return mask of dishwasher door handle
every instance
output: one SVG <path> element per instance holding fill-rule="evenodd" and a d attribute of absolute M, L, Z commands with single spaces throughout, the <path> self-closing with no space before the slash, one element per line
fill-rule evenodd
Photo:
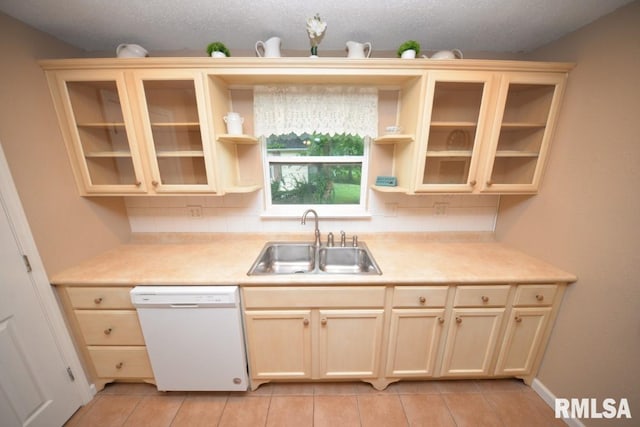
<path fill-rule="evenodd" d="M 197 304 L 188 303 L 182 304 L 178 303 L 176 304 L 170 304 L 169 307 L 172 308 L 199 308 L 199 305 Z"/>

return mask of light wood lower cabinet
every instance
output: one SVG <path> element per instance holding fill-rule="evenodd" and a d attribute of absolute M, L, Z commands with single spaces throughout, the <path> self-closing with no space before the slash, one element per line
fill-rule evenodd
<path fill-rule="evenodd" d="M 506 328 L 495 370 L 495 375 L 530 376 L 536 372 L 536 367 L 541 357 L 542 350 L 551 330 L 552 318 L 557 314 L 557 310 L 564 288 L 553 284 L 543 284 L 539 285 L 519 285 L 516 289 L 512 308 Z"/>
<path fill-rule="evenodd" d="M 251 310 L 245 312 L 245 329 L 248 346 L 250 371 L 254 380 L 271 379 L 311 379 L 311 329 L 310 324 L 311 310 Z"/>
<path fill-rule="evenodd" d="M 452 320 L 447 337 L 441 373 L 443 377 L 489 376 L 492 359 L 495 351 L 505 308 L 471 308 L 469 309 L 454 309 L 452 313 Z"/>
<path fill-rule="evenodd" d="M 564 283 L 543 284 L 510 284 L 403 286 L 246 286 L 242 288 L 245 331 L 252 390 L 269 381 L 363 380 L 382 390 L 391 382 L 406 379 L 519 377 L 530 383 L 537 372 L 565 287 Z M 89 375 L 99 391 L 106 383 L 118 380 L 154 383 L 154 379 L 137 314 L 129 299 L 130 287 L 106 286 L 58 286 L 60 298 Z"/>
<path fill-rule="evenodd" d="M 318 311 L 320 321 L 318 331 L 319 338 L 317 351 L 319 365 L 318 378 L 333 378 L 339 379 L 348 378 L 377 378 L 379 374 L 379 358 L 383 327 L 383 308 L 379 309 L 323 310 Z"/>
<path fill-rule="evenodd" d="M 284 286 L 243 288 L 246 336 L 253 389 L 268 381 L 357 379 L 369 382 L 380 390 L 392 382 L 404 379 L 519 377 L 530 383 L 536 374 L 565 286 L 564 282 L 549 284 L 524 284 L 413 286 L 323 286 L 296 287 Z"/>
<path fill-rule="evenodd" d="M 131 287 L 109 287 L 59 286 L 59 294 L 67 319 L 84 360 L 87 373 L 99 392 L 107 383 L 118 380 L 154 382 L 153 375 L 137 313 L 131 304 L 129 294 Z"/>
<path fill-rule="evenodd" d="M 525 375 L 530 373 L 538 350 L 543 337 L 551 312 L 551 307 L 537 308 L 532 307 L 530 308 L 514 308 L 511 313 L 500 352 L 500 356 L 497 361 L 496 374 L 501 375 Z"/>
<path fill-rule="evenodd" d="M 387 356 L 387 361 L 385 373 L 387 377 L 409 378 L 414 377 L 433 377 L 444 321 L 445 309 L 393 309 L 391 315 L 390 335 Z"/>
<path fill-rule="evenodd" d="M 441 339 L 445 324 L 445 307 L 449 290 L 449 286 L 396 286 L 394 290 L 391 305 L 389 339 L 385 373 L 387 377 L 407 378 L 418 377 L 424 378 L 434 376 Z"/>
<path fill-rule="evenodd" d="M 246 337 L 253 390 L 266 381 L 287 379 L 377 379 L 380 375 L 379 371 L 384 322 L 384 287 L 257 287 L 243 289 Z"/>

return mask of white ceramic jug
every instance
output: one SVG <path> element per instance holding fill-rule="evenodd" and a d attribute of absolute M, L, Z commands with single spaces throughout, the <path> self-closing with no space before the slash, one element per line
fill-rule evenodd
<path fill-rule="evenodd" d="M 361 43 L 353 41 L 348 41 L 346 44 L 348 54 L 347 57 L 350 58 L 369 58 L 371 53 L 372 47 L 371 42 Z"/>
<path fill-rule="evenodd" d="M 227 133 L 231 135 L 243 135 L 243 123 L 244 119 L 236 112 L 230 112 L 222 119 L 225 121 L 227 128 Z"/>
<path fill-rule="evenodd" d="M 116 54 L 118 58 L 127 58 L 144 57 L 148 56 L 148 52 L 142 47 L 136 44 L 120 44 L 116 49 Z"/>
<path fill-rule="evenodd" d="M 280 51 L 281 39 L 274 36 L 265 41 L 260 41 L 256 42 L 255 49 L 256 52 L 259 57 L 280 57 L 281 55 Z M 261 54 L 260 48 L 263 50 Z"/>

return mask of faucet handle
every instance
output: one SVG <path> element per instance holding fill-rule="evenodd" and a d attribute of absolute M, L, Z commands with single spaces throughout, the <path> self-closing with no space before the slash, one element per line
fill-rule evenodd
<path fill-rule="evenodd" d="M 352 245 L 353 247 L 357 247 L 358 245 L 358 236 L 356 235 L 355 234 L 352 238 Z"/>
<path fill-rule="evenodd" d="M 334 236 L 332 232 L 329 232 L 327 236 L 327 246 L 332 247 L 334 246 Z"/>
<path fill-rule="evenodd" d="M 340 233 L 341 237 L 340 239 L 340 243 L 341 247 L 345 247 L 346 245 L 346 234 L 345 232 L 341 230 Z"/>

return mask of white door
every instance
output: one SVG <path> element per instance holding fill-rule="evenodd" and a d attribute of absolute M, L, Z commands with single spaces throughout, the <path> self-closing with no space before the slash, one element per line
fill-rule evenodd
<path fill-rule="evenodd" d="M 14 194 L 9 194 L 7 182 L 14 183 L 7 178 L 8 171 L 0 146 L 0 423 L 3 427 L 26 426 L 61 426 L 82 404 L 83 397 L 67 372 L 68 365 L 62 355 L 60 344 L 54 335 L 51 325 L 54 321 L 45 309 L 52 299 L 46 301 L 36 285 L 35 269 L 40 267 L 40 261 L 36 254 L 32 255 L 35 264 L 33 273 L 28 272 L 15 223 L 10 216 L 15 205 L 15 187 L 9 189 Z"/>

